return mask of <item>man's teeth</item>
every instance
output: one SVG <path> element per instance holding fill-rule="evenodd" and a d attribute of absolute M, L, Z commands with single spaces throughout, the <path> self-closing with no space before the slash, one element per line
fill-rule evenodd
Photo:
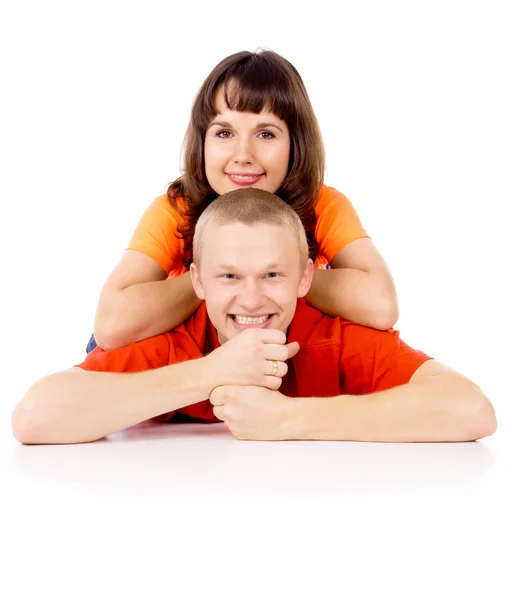
<path fill-rule="evenodd" d="M 266 321 L 269 317 L 269 315 L 267 315 L 259 317 L 247 317 L 236 315 L 235 314 L 235 319 L 237 323 L 242 324 L 261 324 Z"/>

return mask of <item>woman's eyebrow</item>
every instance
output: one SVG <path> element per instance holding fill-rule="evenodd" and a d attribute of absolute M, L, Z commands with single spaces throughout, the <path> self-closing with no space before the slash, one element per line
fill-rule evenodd
<path fill-rule="evenodd" d="M 279 131 L 283 133 L 283 132 L 282 128 L 275 124 L 270 122 L 262 122 L 257 124 L 257 128 L 261 129 L 264 128 L 269 127 L 273 127 L 279 130 Z"/>
<path fill-rule="evenodd" d="M 262 129 L 268 127 L 272 127 L 277 129 L 281 132 L 284 133 L 283 132 L 282 128 L 275 124 L 270 122 L 261 122 L 257 124 L 257 129 Z M 233 127 L 230 122 L 222 121 L 214 121 L 210 124 L 210 128 L 212 126 L 216 126 L 233 129 Z"/>

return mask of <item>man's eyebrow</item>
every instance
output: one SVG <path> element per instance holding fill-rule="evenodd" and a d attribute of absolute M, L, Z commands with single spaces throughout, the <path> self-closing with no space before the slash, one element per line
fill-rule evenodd
<path fill-rule="evenodd" d="M 261 129 L 269 127 L 272 127 L 277 129 L 281 132 L 283 133 L 283 129 L 277 125 L 273 123 L 269 122 L 259 122 L 256 127 L 257 129 Z M 215 126 L 216 126 L 233 129 L 233 127 L 230 122 L 224 121 L 213 121 L 210 125 L 210 127 Z"/>
<path fill-rule="evenodd" d="M 237 267 L 235 265 L 221 264 L 220 265 L 216 265 L 213 267 L 215 271 L 216 270 L 233 271 L 237 270 Z"/>

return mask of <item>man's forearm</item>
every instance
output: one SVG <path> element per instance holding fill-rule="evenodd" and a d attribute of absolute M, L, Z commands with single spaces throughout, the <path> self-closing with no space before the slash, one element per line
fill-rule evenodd
<path fill-rule="evenodd" d="M 164 280 L 134 284 L 116 293 L 98 310 L 95 322 L 95 337 L 99 346 L 105 350 L 109 350 L 125 346 L 131 343 L 169 331 L 183 322 L 188 316 L 194 312 L 201 302 L 196 296 L 191 283 L 190 274 L 186 273 L 178 277 Z"/>
<path fill-rule="evenodd" d="M 93 441 L 159 415 L 190 405 L 208 398 L 212 388 L 205 357 L 153 370 L 136 373 L 112 373 L 90 372 L 77 368 L 55 374 L 36 382 L 21 401 L 13 413 L 12 421 L 14 435 L 20 442 L 30 444 L 67 444 Z"/>
<path fill-rule="evenodd" d="M 300 398 L 294 400 L 292 439 L 300 439 L 387 442 L 448 442 L 469 441 L 491 435 L 496 427 L 494 412 L 483 392 L 468 380 L 456 373 L 447 373 L 372 394 L 357 396 L 346 395 L 329 398 Z"/>
<path fill-rule="evenodd" d="M 340 316 L 345 319 L 367 326 L 383 330 L 388 329 L 394 325 L 398 316 L 398 307 L 394 286 L 386 282 L 372 273 L 356 269 L 340 268 L 326 270 L 316 269 L 311 288 L 306 297 L 308 302 L 323 312 L 332 316 Z"/>

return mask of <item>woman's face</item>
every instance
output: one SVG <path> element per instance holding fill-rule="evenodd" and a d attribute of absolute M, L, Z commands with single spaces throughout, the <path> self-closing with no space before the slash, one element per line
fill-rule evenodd
<path fill-rule="evenodd" d="M 278 190 L 287 175 L 290 155 L 290 137 L 287 125 L 272 112 L 264 111 L 258 114 L 231 110 L 226 107 L 222 89 L 216 97 L 216 108 L 218 113 L 211 123 L 206 133 L 204 147 L 206 177 L 213 190 L 220 195 L 238 188 L 247 186 L 262 189 L 274 193 Z"/>

